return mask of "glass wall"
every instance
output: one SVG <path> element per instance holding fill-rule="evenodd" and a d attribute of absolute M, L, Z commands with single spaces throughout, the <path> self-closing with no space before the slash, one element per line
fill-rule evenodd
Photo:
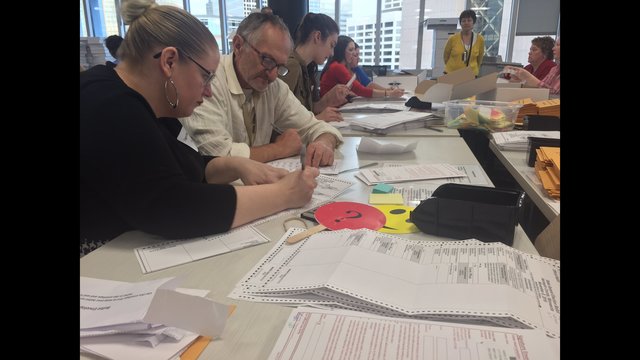
<path fill-rule="evenodd" d="M 432 68 L 434 49 L 433 31 L 424 26 L 426 18 L 457 18 L 462 10 L 469 8 L 474 9 L 479 17 L 474 30 L 482 33 L 485 39 L 486 53 L 493 56 L 499 55 L 504 59 L 510 58 L 506 55 L 510 38 L 511 10 L 513 0 L 339 0 L 309 0 L 309 11 L 326 14 L 334 19 L 339 25 L 341 33 L 352 37 L 361 47 L 361 65 L 386 65 L 392 69 Z M 268 0 L 227 0 L 222 3 L 226 5 L 226 24 L 220 24 L 220 0 L 156 0 L 160 4 L 166 4 L 186 8 L 206 25 L 219 42 L 221 50 L 229 49 L 232 37 L 242 19 L 258 8 L 267 6 Z M 126 30 L 116 12 L 118 0 L 81 0 L 80 15 L 80 37 L 92 36 L 102 38 L 114 34 L 123 35 Z M 526 63 L 530 40 L 535 36 L 519 36 L 515 38 L 511 57 L 513 62 Z M 421 63 L 416 65 L 418 45 L 418 29 L 423 26 Z M 422 20 L 419 16 L 420 2 L 424 2 L 425 11 Z M 336 19 L 336 6 L 339 2 L 339 19 Z M 376 38 L 376 30 L 379 26 L 380 36 Z M 223 40 L 227 42 L 228 47 L 223 47 Z M 223 39 L 225 30 L 228 38 Z M 377 10 L 379 3 L 380 15 Z"/>

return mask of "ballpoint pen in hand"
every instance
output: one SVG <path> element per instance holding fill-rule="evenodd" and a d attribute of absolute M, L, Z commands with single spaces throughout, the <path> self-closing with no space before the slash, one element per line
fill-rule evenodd
<path fill-rule="evenodd" d="M 305 168 L 304 161 L 305 163 L 306 153 L 306 148 L 304 144 L 302 144 L 300 153 L 300 157 L 301 169 L 304 170 Z"/>

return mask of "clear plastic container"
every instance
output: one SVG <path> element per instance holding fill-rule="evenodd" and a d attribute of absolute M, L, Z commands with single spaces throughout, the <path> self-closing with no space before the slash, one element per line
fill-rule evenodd
<path fill-rule="evenodd" d="M 513 129 L 519 110 L 523 105 L 508 102 L 469 100 L 444 101 L 445 109 L 445 124 L 450 128 L 473 128 L 482 129 L 491 132 L 509 131 Z"/>

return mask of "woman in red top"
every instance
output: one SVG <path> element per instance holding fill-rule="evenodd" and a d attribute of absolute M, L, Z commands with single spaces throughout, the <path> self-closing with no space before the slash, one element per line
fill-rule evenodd
<path fill-rule="evenodd" d="M 322 96 L 338 84 L 348 84 L 354 74 L 347 65 L 353 63 L 356 55 L 355 44 L 352 38 L 342 35 L 338 39 L 336 46 L 334 49 L 334 54 L 328 61 L 321 74 L 320 89 L 320 95 Z M 354 80 L 351 86 L 351 91 L 359 96 L 366 97 L 401 97 L 404 93 L 403 89 L 384 90 L 368 88 L 364 86 L 358 81 Z"/>
<path fill-rule="evenodd" d="M 540 79 L 535 76 L 528 71 L 517 67 L 506 66 L 505 70 L 513 72 L 511 78 L 517 81 L 523 81 L 526 86 L 533 87 L 546 88 L 550 89 L 550 94 L 554 97 L 560 97 L 560 40 L 559 36 L 556 40 L 555 45 L 552 49 L 557 66 L 551 68 L 547 75 L 544 78 Z"/>
<path fill-rule="evenodd" d="M 531 42 L 532 44 L 528 56 L 529 65 L 525 66 L 524 69 L 530 72 L 534 76 L 539 79 L 545 78 L 551 69 L 557 65 L 553 60 L 554 59 L 553 48 L 556 42 L 549 36 L 545 36 L 543 37 L 536 37 Z"/>

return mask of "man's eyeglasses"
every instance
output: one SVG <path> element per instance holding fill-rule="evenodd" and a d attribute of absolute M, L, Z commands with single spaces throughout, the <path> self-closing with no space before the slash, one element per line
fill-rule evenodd
<path fill-rule="evenodd" d="M 265 55 L 256 48 L 243 37 L 244 36 L 239 35 L 245 42 L 247 44 L 260 56 L 261 60 L 261 64 L 267 71 L 271 71 L 273 69 L 277 67 L 277 72 L 279 76 L 286 76 L 289 70 L 286 66 L 281 64 L 277 64 L 275 60 L 269 56 Z"/>
<path fill-rule="evenodd" d="M 203 77 L 202 77 L 204 82 L 203 84 L 204 86 L 208 86 L 215 76 L 215 73 L 212 72 L 208 70 L 190 56 L 183 51 L 177 48 L 179 52 L 181 52 L 190 60 L 194 63 L 204 72 Z M 161 52 L 159 52 L 152 57 L 156 59 L 160 57 L 161 56 Z"/>

